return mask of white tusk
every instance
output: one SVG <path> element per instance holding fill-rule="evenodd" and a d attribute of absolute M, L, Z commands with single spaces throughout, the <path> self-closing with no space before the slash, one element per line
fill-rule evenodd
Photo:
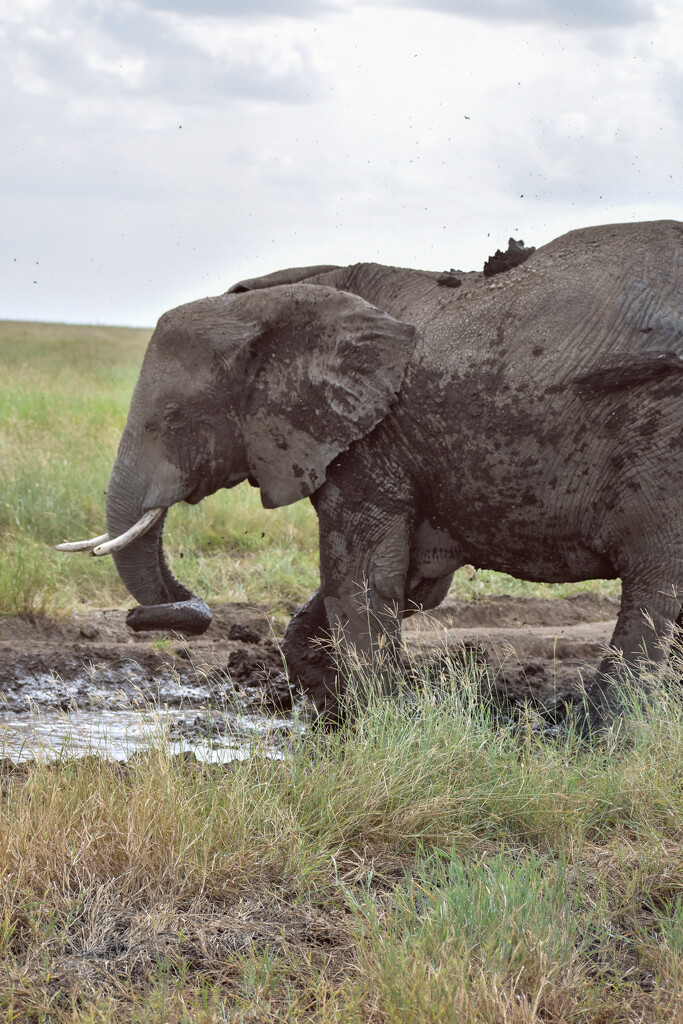
<path fill-rule="evenodd" d="M 148 531 L 166 511 L 166 507 L 158 507 L 146 511 L 132 527 L 117 537 L 100 544 L 91 551 L 94 556 L 108 555 L 121 550 Z"/>
<path fill-rule="evenodd" d="M 97 537 L 86 540 L 75 542 L 67 542 L 55 546 L 56 550 L 64 552 L 75 552 L 91 550 L 109 539 L 109 534 L 106 533 Z"/>

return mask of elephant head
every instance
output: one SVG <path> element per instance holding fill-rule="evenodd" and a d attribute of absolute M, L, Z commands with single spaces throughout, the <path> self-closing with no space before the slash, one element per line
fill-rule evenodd
<path fill-rule="evenodd" d="M 208 607 L 174 578 L 163 555 L 162 534 L 166 510 L 181 499 L 192 504 L 222 488 L 229 488 L 246 479 L 259 487 L 265 508 L 285 505 L 312 494 L 323 484 L 330 461 L 376 426 L 396 399 L 414 344 L 414 328 L 391 317 L 356 296 L 325 287 L 295 284 L 204 299 L 176 308 L 161 317 L 147 349 L 107 491 L 106 514 L 109 543 L 100 538 L 82 544 L 98 554 L 112 553 L 120 576 L 140 605 L 129 613 L 128 621 L 133 629 L 173 628 L 186 632 L 203 632 L 211 621 Z"/>

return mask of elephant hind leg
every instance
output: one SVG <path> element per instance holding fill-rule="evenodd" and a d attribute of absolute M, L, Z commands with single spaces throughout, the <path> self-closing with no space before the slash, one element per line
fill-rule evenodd
<path fill-rule="evenodd" d="M 647 694 L 648 677 L 656 667 L 665 665 L 669 655 L 672 636 L 677 624 L 682 625 L 683 568 L 678 560 L 673 559 L 659 569 L 650 565 L 622 576 L 622 595 L 620 611 L 610 647 L 621 652 L 621 656 L 609 655 L 602 661 L 597 675 L 587 693 L 591 728 L 603 729 L 621 713 L 623 706 L 621 687 L 635 683 Z"/>

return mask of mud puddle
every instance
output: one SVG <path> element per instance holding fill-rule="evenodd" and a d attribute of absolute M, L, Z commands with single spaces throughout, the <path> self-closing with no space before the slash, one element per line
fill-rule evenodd
<path fill-rule="evenodd" d="M 292 723 L 284 719 L 257 721 L 250 717 L 225 714 L 213 709 L 201 716 L 187 712 L 167 711 L 114 710 L 58 712 L 47 709 L 21 713 L 12 716 L 0 715 L 0 756 L 19 762 L 39 757 L 58 758 L 96 754 L 107 759 L 125 761 L 135 753 L 164 744 L 172 755 L 190 752 L 200 761 L 225 763 L 246 758 L 256 750 L 265 757 L 280 758 L 287 742 L 294 734 Z"/>
<path fill-rule="evenodd" d="M 192 638 L 166 633 L 132 634 L 125 625 L 124 611 L 89 612 L 60 622 L 40 618 L 0 620 L 0 754 L 19 761 L 42 755 L 97 753 L 120 760 L 163 740 L 173 753 L 193 752 L 200 760 L 227 761 L 244 758 L 255 749 L 267 756 L 281 756 L 303 727 L 305 712 L 296 704 L 294 713 L 281 710 L 293 706 L 281 656 L 265 611 L 245 604 L 214 607 L 214 621 L 204 636 Z M 475 602 L 448 601 L 429 614 L 412 616 L 405 624 L 406 647 L 419 658 L 435 658 L 439 651 L 471 649 L 485 666 L 492 686 L 507 705 L 533 700 L 538 707 L 552 709 L 575 696 L 597 665 L 612 632 L 618 607 L 617 601 L 582 595 L 568 599 L 543 600 L 499 597 Z"/>
<path fill-rule="evenodd" d="M 0 754 L 18 762 L 40 756 L 95 754 L 121 760 L 162 741 L 174 755 L 190 751 L 201 761 L 227 761 L 245 758 L 256 749 L 265 756 L 278 757 L 302 728 L 298 714 L 276 712 L 292 704 L 281 657 L 264 614 L 245 605 L 219 609 L 209 635 L 191 639 L 168 633 L 133 634 L 126 628 L 123 611 L 97 612 L 58 622 L 45 619 L 5 619 L 0 625 Z"/>

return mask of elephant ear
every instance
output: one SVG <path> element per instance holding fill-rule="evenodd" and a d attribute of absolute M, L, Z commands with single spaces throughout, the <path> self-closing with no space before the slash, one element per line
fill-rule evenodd
<path fill-rule="evenodd" d="M 264 507 L 277 507 L 295 502 L 315 492 L 324 482 L 328 465 L 355 441 L 368 434 L 386 415 L 398 393 L 415 344 L 415 327 L 397 320 L 354 295 L 323 286 L 298 284 L 235 296 L 234 300 L 249 300 L 253 308 L 247 314 L 262 326 L 248 344 L 246 375 L 249 382 L 244 403 L 243 434 L 250 473 L 259 486 Z"/>

